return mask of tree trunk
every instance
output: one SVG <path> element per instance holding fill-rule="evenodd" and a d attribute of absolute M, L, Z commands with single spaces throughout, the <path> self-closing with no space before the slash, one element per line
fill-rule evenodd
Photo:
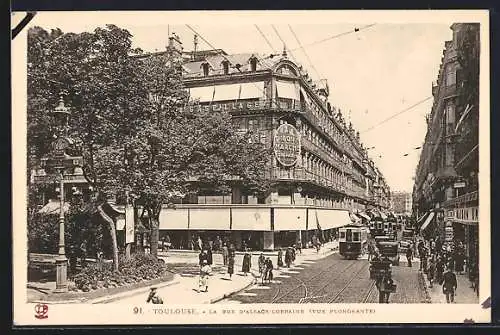
<path fill-rule="evenodd" d="M 156 213 L 158 211 L 149 210 L 149 214 L 151 227 L 150 244 L 150 253 L 156 257 L 157 257 L 158 253 L 159 230 L 159 213 L 160 212 Z"/>
<path fill-rule="evenodd" d="M 102 204 L 97 207 L 102 218 L 108 223 L 112 240 L 113 254 L 113 270 L 115 271 L 119 271 L 118 246 L 115 226 L 115 222 L 112 219 L 112 218 L 108 216 L 102 208 Z"/>

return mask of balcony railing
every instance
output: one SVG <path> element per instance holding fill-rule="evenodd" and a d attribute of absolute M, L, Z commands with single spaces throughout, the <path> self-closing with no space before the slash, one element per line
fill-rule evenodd
<path fill-rule="evenodd" d="M 323 187 L 328 188 L 335 192 L 346 194 L 346 195 L 359 198 L 368 201 L 372 200 L 371 196 L 366 196 L 364 188 L 352 186 L 348 186 L 301 168 L 282 169 L 282 168 L 277 167 L 270 170 L 270 179 L 282 181 L 307 181 Z"/>
<path fill-rule="evenodd" d="M 449 200 L 443 203 L 443 207 L 448 208 L 457 207 L 462 206 L 469 203 L 478 201 L 478 191 L 474 191 Z"/>
<path fill-rule="evenodd" d="M 324 160 L 327 163 L 336 168 L 340 171 L 344 171 L 348 170 L 348 167 L 343 162 L 339 160 L 334 158 L 326 152 L 320 147 L 311 141 L 307 138 L 303 137 L 301 140 L 301 143 L 304 148 L 305 149 L 310 152 Z"/>

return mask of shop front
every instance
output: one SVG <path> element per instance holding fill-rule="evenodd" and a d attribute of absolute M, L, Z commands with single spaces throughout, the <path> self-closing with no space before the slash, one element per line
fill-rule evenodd
<path fill-rule="evenodd" d="M 327 242 L 335 236 L 337 228 L 351 223 L 348 210 L 318 208 L 303 206 L 295 207 L 275 205 L 208 205 L 193 204 L 189 205 L 179 205 L 175 208 L 164 207 L 160 215 L 160 240 L 168 235 L 172 248 L 197 250 L 200 243 L 218 247 L 221 243 L 233 244 L 238 251 L 246 248 L 253 250 L 273 250 L 294 245 L 305 247 L 312 241 L 315 235 L 321 242 Z"/>

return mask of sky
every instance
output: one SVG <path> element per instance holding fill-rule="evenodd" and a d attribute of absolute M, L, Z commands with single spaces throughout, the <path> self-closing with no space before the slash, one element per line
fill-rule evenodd
<path fill-rule="evenodd" d="M 411 192 L 420 150 L 414 148 L 423 145 L 426 130 L 425 115 L 430 112 L 432 104 L 431 93 L 432 82 L 436 81 L 445 42 L 452 39 L 451 23 L 449 19 L 405 23 L 405 21 L 394 19 L 394 23 L 371 21 L 352 20 L 353 23 L 334 23 L 338 20 L 325 20 L 318 16 L 317 20 L 301 20 L 294 17 L 287 20 L 250 20 L 245 18 L 229 24 L 223 20 L 200 21 L 188 22 L 200 35 L 198 49 L 211 49 L 203 40 L 207 40 L 214 47 L 223 49 L 228 53 L 260 53 L 267 54 L 283 51 L 283 38 L 290 59 L 295 60 L 306 68 L 313 79 L 328 79 L 330 91 L 329 102 L 334 106 L 341 109 L 346 120 L 351 120 L 355 129 L 360 131 L 361 140 L 366 147 L 375 147 L 368 152 L 385 177 L 392 191 L 404 191 Z M 31 23 L 47 29 L 58 27 L 65 32 L 91 31 L 110 22 L 126 29 L 133 35 L 132 40 L 135 47 L 139 47 L 145 51 L 166 50 L 168 32 L 174 32 L 180 37 L 185 50 L 192 50 L 194 33 L 177 19 L 164 20 L 159 15 L 138 21 L 131 16 L 127 19 L 114 20 L 110 15 L 91 16 L 77 20 L 65 19 L 58 20 L 48 16 L 40 15 Z M 353 30 L 360 27 L 360 32 L 344 35 L 311 45 L 311 43 Z M 258 22 L 258 27 L 266 36 L 274 50 L 268 45 L 252 22 Z M 404 110 L 424 100 L 429 99 L 404 113 Z M 299 45 L 291 31 L 289 24 L 300 41 Z M 280 35 L 280 40 L 270 23 L 275 22 L 274 26 Z M 391 117 L 390 121 L 382 122 Z M 349 21 L 344 19 L 337 22 Z"/>

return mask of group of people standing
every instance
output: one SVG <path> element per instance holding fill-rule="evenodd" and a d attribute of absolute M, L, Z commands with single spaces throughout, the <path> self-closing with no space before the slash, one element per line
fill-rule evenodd
<path fill-rule="evenodd" d="M 457 287 L 458 286 L 456 273 L 463 274 L 465 270 L 465 261 L 466 263 L 465 249 L 462 243 L 458 242 L 453 246 L 450 244 L 446 245 L 442 245 L 437 241 L 426 241 L 422 239 L 417 242 L 417 249 L 420 260 L 420 266 L 419 270 L 426 274 L 431 288 L 436 282 L 442 286 L 443 293 L 446 297 L 447 303 L 453 303 L 455 299 Z M 473 288 L 477 287 L 477 270 L 474 264 L 468 264 L 471 282 Z"/>

